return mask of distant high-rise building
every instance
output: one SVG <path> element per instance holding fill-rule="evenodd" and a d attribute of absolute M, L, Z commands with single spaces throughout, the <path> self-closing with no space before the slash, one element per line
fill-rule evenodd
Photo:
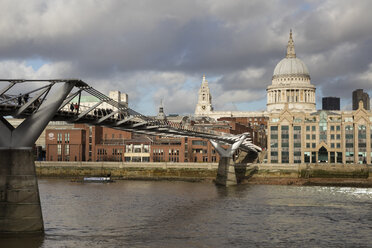
<path fill-rule="evenodd" d="M 353 92 L 352 94 L 353 110 L 357 110 L 359 107 L 359 102 L 362 101 L 364 109 L 369 110 L 370 110 L 370 99 L 368 93 L 364 92 L 363 93 L 363 89 L 358 89 L 354 91 Z"/>
<path fill-rule="evenodd" d="M 340 98 L 338 97 L 323 97 L 322 100 L 322 110 L 340 110 Z"/>

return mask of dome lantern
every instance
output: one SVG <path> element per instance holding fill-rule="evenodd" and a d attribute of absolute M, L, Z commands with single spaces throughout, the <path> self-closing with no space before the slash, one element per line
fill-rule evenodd
<path fill-rule="evenodd" d="M 292 38 L 292 30 L 290 30 L 290 35 L 287 47 L 287 51 L 286 58 L 296 58 L 294 43 L 293 39 Z"/>

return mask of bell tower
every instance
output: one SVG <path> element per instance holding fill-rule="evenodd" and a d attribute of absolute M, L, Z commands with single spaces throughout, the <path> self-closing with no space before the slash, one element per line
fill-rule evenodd
<path fill-rule="evenodd" d="M 213 111 L 212 102 L 212 97 L 210 94 L 209 85 L 208 87 L 208 82 L 205 77 L 205 75 L 203 75 L 202 83 L 198 94 L 198 102 L 196 106 L 195 112 L 195 116 L 203 116 Z"/>

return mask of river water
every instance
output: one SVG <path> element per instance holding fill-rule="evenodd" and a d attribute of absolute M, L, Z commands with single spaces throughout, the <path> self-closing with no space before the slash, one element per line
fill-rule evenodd
<path fill-rule="evenodd" d="M 76 183 L 65 180 L 39 180 L 39 186 L 46 234 L 42 237 L 0 237 L 0 247 L 154 247 L 372 247 L 372 189 L 337 187 L 306 187 L 292 186 L 246 185 L 228 188 L 220 188 L 211 183 L 200 183 L 160 181 L 118 181 L 108 184 L 86 183 Z"/>

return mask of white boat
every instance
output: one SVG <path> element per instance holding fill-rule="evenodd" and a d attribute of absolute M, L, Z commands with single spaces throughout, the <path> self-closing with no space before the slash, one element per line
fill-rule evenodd
<path fill-rule="evenodd" d="M 113 180 L 111 180 L 111 177 L 84 177 L 83 181 L 86 182 L 98 182 L 96 183 L 103 182 L 113 182 Z"/>

